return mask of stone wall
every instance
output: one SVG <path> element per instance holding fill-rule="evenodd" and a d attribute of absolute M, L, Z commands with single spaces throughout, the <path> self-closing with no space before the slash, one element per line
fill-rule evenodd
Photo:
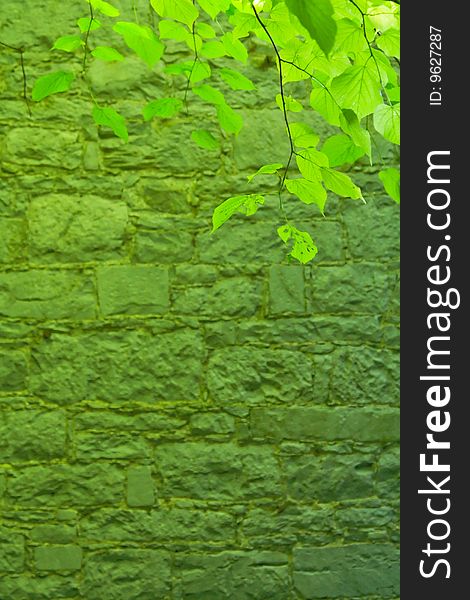
<path fill-rule="evenodd" d="M 158 66 L 153 72 L 131 55 L 123 64 L 90 64 L 89 75 L 93 92 L 101 102 L 116 105 L 129 120 L 130 141 L 127 145 L 92 123 L 88 90 L 78 83 L 70 95 L 58 95 L 32 107 L 31 119 L 21 98 L 22 79 L 16 53 L 0 48 L 0 529 L 0 600 L 245 600 L 390 599 L 398 597 L 398 209 L 382 192 L 374 169 L 362 164 L 353 175 L 364 187 L 368 204 L 330 199 L 325 216 L 296 202 L 286 207 L 313 236 L 321 251 L 307 268 L 287 263 L 275 230 L 279 220 L 275 195 L 254 218 L 235 218 L 214 235 L 209 234 L 212 208 L 230 195 L 253 189 L 245 177 L 266 162 L 285 161 L 287 148 L 280 111 L 274 106 L 275 74 L 268 47 L 251 48 L 247 72 L 259 86 L 257 92 L 226 93 L 230 103 L 242 113 L 247 125 L 236 140 L 226 138 L 220 154 L 199 150 L 188 141 L 196 118 L 215 128 L 213 114 L 192 99 L 189 117 L 144 124 L 138 115 L 145 100 L 183 92 Z M 73 32 L 75 19 L 87 15 L 84 2 L 2 1 L 0 41 L 24 46 L 28 83 L 70 58 L 47 50 L 58 36 Z M 148 19 L 147 2 L 136 2 L 141 23 Z M 131 1 L 116 3 L 131 18 Z"/>

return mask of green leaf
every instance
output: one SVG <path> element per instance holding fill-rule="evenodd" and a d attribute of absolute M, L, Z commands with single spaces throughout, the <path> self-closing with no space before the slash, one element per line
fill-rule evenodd
<path fill-rule="evenodd" d="M 198 22 L 196 26 L 196 30 L 197 32 L 202 38 L 207 39 L 212 39 L 216 37 L 216 33 L 213 27 L 210 25 L 206 23 L 202 22 Z"/>
<path fill-rule="evenodd" d="M 293 139 L 295 145 L 302 148 L 315 148 L 319 141 L 319 137 L 313 130 L 309 125 L 302 123 L 297 122 L 295 123 L 291 123 L 290 126 L 291 132 Z"/>
<path fill-rule="evenodd" d="M 159 22 L 160 39 L 171 39 L 177 41 L 186 41 L 190 38 L 192 38 L 192 35 L 184 25 L 168 20 L 163 20 Z"/>
<path fill-rule="evenodd" d="M 35 101 L 39 101 L 53 94 L 68 91 L 75 76 L 73 73 L 64 71 L 57 71 L 41 77 L 35 81 L 32 92 L 32 99 Z"/>
<path fill-rule="evenodd" d="M 234 90 L 252 90 L 256 88 L 252 81 L 242 74 L 235 70 L 224 67 L 217 71 L 219 74 L 230 87 Z"/>
<path fill-rule="evenodd" d="M 188 61 L 178 64 L 168 65 L 165 69 L 165 73 L 176 74 L 180 74 L 184 75 L 194 84 L 211 77 L 211 70 L 209 64 L 201 62 L 194 63 L 194 61 Z"/>
<path fill-rule="evenodd" d="M 323 180 L 326 187 L 337 195 L 354 199 L 362 199 L 362 194 L 360 188 L 353 183 L 349 176 L 344 173 L 331 169 L 322 169 Z"/>
<path fill-rule="evenodd" d="M 306 264 L 316 256 L 318 250 L 308 232 L 298 230 L 298 229 L 290 225 L 284 225 L 277 229 L 278 234 L 282 241 L 287 244 L 289 240 L 293 240 L 293 246 L 289 254 L 292 258 L 296 259 L 303 264 Z"/>
<path fill-rule="evenodd" d="M 67 52 L 72 52 L 84 45 L 83 40 L 78 36 L 62 36 L 57 39 L 53 45 L 52 50 L 61 50 Z"/>
<path fill-rule="evenodd" d="M 337 21 L 337 31 L 335 43 L 335 51 L 347 53 L 350 52 L 359 52 L 367 48 L 367 43 L 364 35 L 364 31 L 362 26 L 362 22 L 357 23 L 350 19 L 341 19 Z"/>
<path fill-rule="evenodd" d="M 126 44 L 130 48 L 147 64 L 150 69 L 154 67 L 156 63 L 160 60 L 164 50 L 164 45 L 149 27 L 140 26 L 134 23 L 121 21 L 114 25 L 113 30 L 122 35 Z"/>
<path fill-rule="evenodd" d="M 94 18 L 93 19 L 84 17 L 85 18 L 80 18 L 77 20 L 77 24 L 80 29 L 81 33 L 86 33 L 89 31 L 93 31 L 100 28 L 101 27 L 101 23 L 98 19 Z M 90 26 L 90 22 L 91 20 L 91 24 Z"/>
<path fill-rule="evenodd" d="M 291 96 L 284 96 L 285 107 L 287 111 L 296 112 L 302 112 L 303 108 L 302 104 L 296 100 Z M 281 94 L 277 94 L 276 98 L 276 102 L 280 109 L 284 110 L 283 102 L 283 98 Z"/>
<path fill-rule="evenodd" d="M 395 57 L 400 59 L 400 31 L 394 28 L 390 28 L 384 32 L 376 38 L 376 44 L 383 52 L 389 56 Z"/>
<path fill-rule="evenodd" d="M 260 205 L 264 204 L 264 196 L 257 194 L 252 194 L 246 195 L 232 197 L 226 200 L 213 211 L 212 220 L 213 226 L 212 233 L 218 229 L 236 212 L 241 212 L 248 216 L 252 215 L 256 212 Z"/>
<path fill-rule="evenodd" d="M 220 147 L 218 140 L 214 137 L 212 133 L 204 129 L 200 129 L 192 132 L 191 137 L 196 144 L 202 148 L 210 150 L 218 150 Z"/>
<path fill-rule="evenodd" d="M 247 177 L 248 181 L 249 182 L 250 182 L 256 177 L 261 174 L 275 174 L 277 173 L 279 169 L 283 168 L 283 165 L 279 163 L 275 163 L 273 164 L 269 164 L 262 167 L 255 173 Z"/>
<path fill-rule="evenodd" d="M 241 130 L 243 126 L 243 121 L 242 117 L 226 104 L 222 104 L 217 106 L 217 115 L 221 128 L 227 132 L 233 134 L 237 135 Z"/>
<path fill-rule="evenodd" d="M 103 15 L 111 17 L 116 17 L 120 14 L 119 10 L 109 3 L 104 0 L 88 0 L 88 1 L 94 9 L 102 13 Z"/>
<path fill-rule="evenodd" d="M 332 125 L 339 126 L 340 124 L 340 109 L 329 91 L 323 87 L 319 88 L 314 88 L 311 93 L 310 100 L 310 105 L 324 117 L 326 121 Z"/>
<path fill-rule="evenodd" d="M 312 148 L 302 150 L 302 151 L 296 155 L 296 159 L 299 170 L 304 177 L 306 179 L 310 181 L 321 181 L 322 177 L 320 167 L 329 167 L 328 157 L 324 154 Z"/>
<path fill-rule="evenodd" d="M 354 162 L 365 154 L 363 150 L 355 145 L 351 139 L 351 138 L 346 135 L 338 134 L 340 135 L 333 135 L 326 140 L 322 148 L 322 152 L 328 156 L 330 167 L 335 167 Z"/>
<path fill-rule="evenodd" d="M 315 181 L 315 182 L 310 181 L 300 178 L 301 179 L 286 180 L 286 186 L 289 192 L 297 196 L 300 200 L 306 204 L 310 204 L 315 203 L 323 214 L 327 197 L 327 192 L 320 182 Z"/>
<path fill-rule="evenodd" d="M 124 60 L 124 56 L 114 48 L 105 46 L 99 46 L 92 50 L 91 55 L 96 58 L 107 62 L 120 61 Z"/>
<path fill-rule="evenodd" d="M 95 105 L 92 113 L 94 121 L 98 124 L 112 129 L 115 134 L 126 142 L 128 141 L 128 132 L 125 120 L 118 112 L 109 107 L 101 108 Z"/>
<path fill-rule="evenodd" d="M 394 201 L 400 204 L 400 172 L 395 168 L 389 168 L 379 172 L 379 177 L 383 184 L 386 192 Z"/>
<path fill-rule="evenodd" d="M 191 0 L 150 0 L 153 8 L 161 17 L 170 18 L 183 23 L 191 27 L 193 23 L 198 19 L 199 12 L 192 2 Z"/>
<path fill-rule="evenodd" d="M 149 102 L 144 108 L 142 112 L 145 121 L 151 120 L 153 117 L 157 117 L 165 119 L 174 117 L 183 107 L 183 103 L 180 99 L 172 98 L 162 98 Z"/>
<path fill-rule="evenodd" d="M 209 59 L 220 58 L 226 55 L 225 47 L 221 42 L 217 41 L 210 41 L 203 44 L 200 51 L 200 55 L 204 57 Z"/>
<path fill-rule="evenodd" d="M 359 120 L 375 111 L 376 106 L 382 102 L 380 90 L 380 82 L 374 61 L 370 59 L 365 64 L 352 66 L 350 67 L 340 75 L 334 78 L 331 84 L 331 91 L 337 102 L 344 108 L 350 108 L 355 112 Z"/>
<path fill-rule="evenodd" d="M 393 143 L 399 145 L 400 143 L 400 103 L 391 106 L 383 104 L 377 106 L 374 112 L 374 127 L 384 138 Z"/>
<path fill-rule="evenodd" d="M 356 114 L 351 109 L 344 109 L 340 115 L 340 124 L 341 128 L 346 134 L 350 136 L 354 144 L 363 150 L 363 152 L 371 158 L 372 155 L 370 134 L 366 129 L 362 128 Z"/>
<path fill-rule="evenodd" d="M 205 12 L 213 19 L 221 12 L 226 12 L 230 6 L 231 2 L 230 0 L 198 0 L 198 3 Z"/>
<path fill-rule="evenodd" d="M 225 97 L 220 91 L 213 87 L 205 84 L 193 88 L 193 92 L 205 101 L 211 104 L 218 105 L 225 104 Z"/>
<path fill-rule="evenodd" d="M 286 0 L 286 3 L 291 13 L 295 15 L 303 26 L 307 29 L 311 36 L 318 44 L 325 54 L 328 55 L 334 46 L 337 28 L 336 23 L 333 17 L 334 10 L 330 0 Z"/>
<path fill-rule="evenodd" d="M 233 32 L 226 32 L 222 37 L 222 42 L 224 46 L 225 50 L 228 55 L 241 62 L 246 63 L 248 57 L 248 53 L 245 47 L 242 42 L 233 36 Z"/>

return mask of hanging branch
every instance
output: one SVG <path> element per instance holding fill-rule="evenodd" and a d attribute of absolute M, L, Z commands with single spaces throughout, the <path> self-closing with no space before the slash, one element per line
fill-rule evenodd
<path fill-rule="evenodd" d="M 90 17 L 89 24 L 87 29 L 85 38 L 84 55 L 83 60 L 82 71 L 84 74 L 86 66 L 87 58 L 87 57 L 89 50 L 88 42 L 91 29 L 94 19 L 94 14 L 92 5 L 90 2 L 89 7 L 90 13 Z"/>
<path fill-rule="evenodd" d="M 1 41 L 0 40 L 0 45 L 10 50 L 19 54 L 20 66 L 22 74 L 23 86 L 23 92 L 22 96 L 25 103 L 27 107 L 28 113 L 31 118 L 32 115 L 31 110 L 29 102 L 27 95 L 27 78 L 25 69 L 24 58 L 24 47 L 15 47 Z"/>

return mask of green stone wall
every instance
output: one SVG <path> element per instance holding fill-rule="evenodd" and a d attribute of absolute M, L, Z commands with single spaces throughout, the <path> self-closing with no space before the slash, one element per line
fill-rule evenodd
<path fill-rule="evenodd" d="M 94 93 L 102 102 L 115 103 L 131 124 L 129 145 L 93 125 L 87 90 L 78 86 L 72 94 L 55 96 L 35 106 L 30 120 L 21 97 L 22 80 L 17 55 L 2 48 L 0 54 L 0 600 L 239 600 L 396 599 L 398 595 L 398 208 L 382 194 L 374 169 L 363 164 L 354 175 L 365 188 L 369 204 L 331 199 L 324 219 L 311 207 L 293 204 L 298 223 L 311 231 L 321 250 L 311 266 L 288 265 L 275 232 L 278 219 L 276 197 L 252 219 L 236 218 L 215 235 L 209 235 L 211 210 L 220 200 L 249 188 L 245 176 L 266 162 L 285 161 L 287 148 L 280 111 L 274 106 L 275 72 L 267 48 L 250 45 L 248 73 L 258 84 L 258 93 L 228 93 L 231 104 L 242 112 L 247 126 L 236 140 L 226 139 L 220 156 L 200 151 L 188 141 L 195 117 L 210 123 L 213 116 L 194 107 L 190 117 L 144 125 L 139 115 L 143 101 L 180 92 L 158 66 L 153 73 L 134 56 L 119 64 L 93 64 L 88 71 Z M 57 36 L 73 32 L 75 19 L 86 14 L 86 3 L 43 0 L 3 0 L 0 7 L 0 40 L 24 47 L 28 82 L 52 69 L 49 49 Z M 147 2 L 135 2 L 140 21 L 148 21 Z M 131 1 L 116 2 L 131 19 Z M 58 53 L 52 57 L 56 66 L 71 59 Z"/>

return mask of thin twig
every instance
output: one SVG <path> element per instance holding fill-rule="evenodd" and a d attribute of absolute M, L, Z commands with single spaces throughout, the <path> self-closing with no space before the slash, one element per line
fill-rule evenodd
<path fill-rule="evenodd" d="M 88 27 L 86 33 L 85 40 L 84 55 L 83 60 L 82 71 L 84 74 L 86 67 L 87 57 L 89 49 L 88 42 L 91 29 L 93 21 L 94 21 L 94 14 L 92 5 L 90 2 L 89 6 L 90 12 L 90 18 Z"/>
<path fill-rule="evenodd" d="M 4 42 L 0 41 L 0 45 L 6 48 L 19 54 L 20 60 L 20 65 L 22 74 L 23 84 L 23 99 L 25 103 L 30 117 L 32 116 L 32 114 L 29 102 L 27 95 L 27 79 L 24 61 L 24 47 L 18 47 L 12 46 Z"/>
<path fill-rule="evenodd" d="M 194 50 L 195 55 L 188 78 L 185 91 L 184 98 L 184 102 L 186 109 L 186 114 L 189 114 L 189 110 L 188 105 L 187 98 L 189 91 L 190 86 L 193 73 L 199 58 L 196 41 L 196 34 L 195 30 L 196 24 L 196 19 L 192 25 L 192 34 Z"/>

